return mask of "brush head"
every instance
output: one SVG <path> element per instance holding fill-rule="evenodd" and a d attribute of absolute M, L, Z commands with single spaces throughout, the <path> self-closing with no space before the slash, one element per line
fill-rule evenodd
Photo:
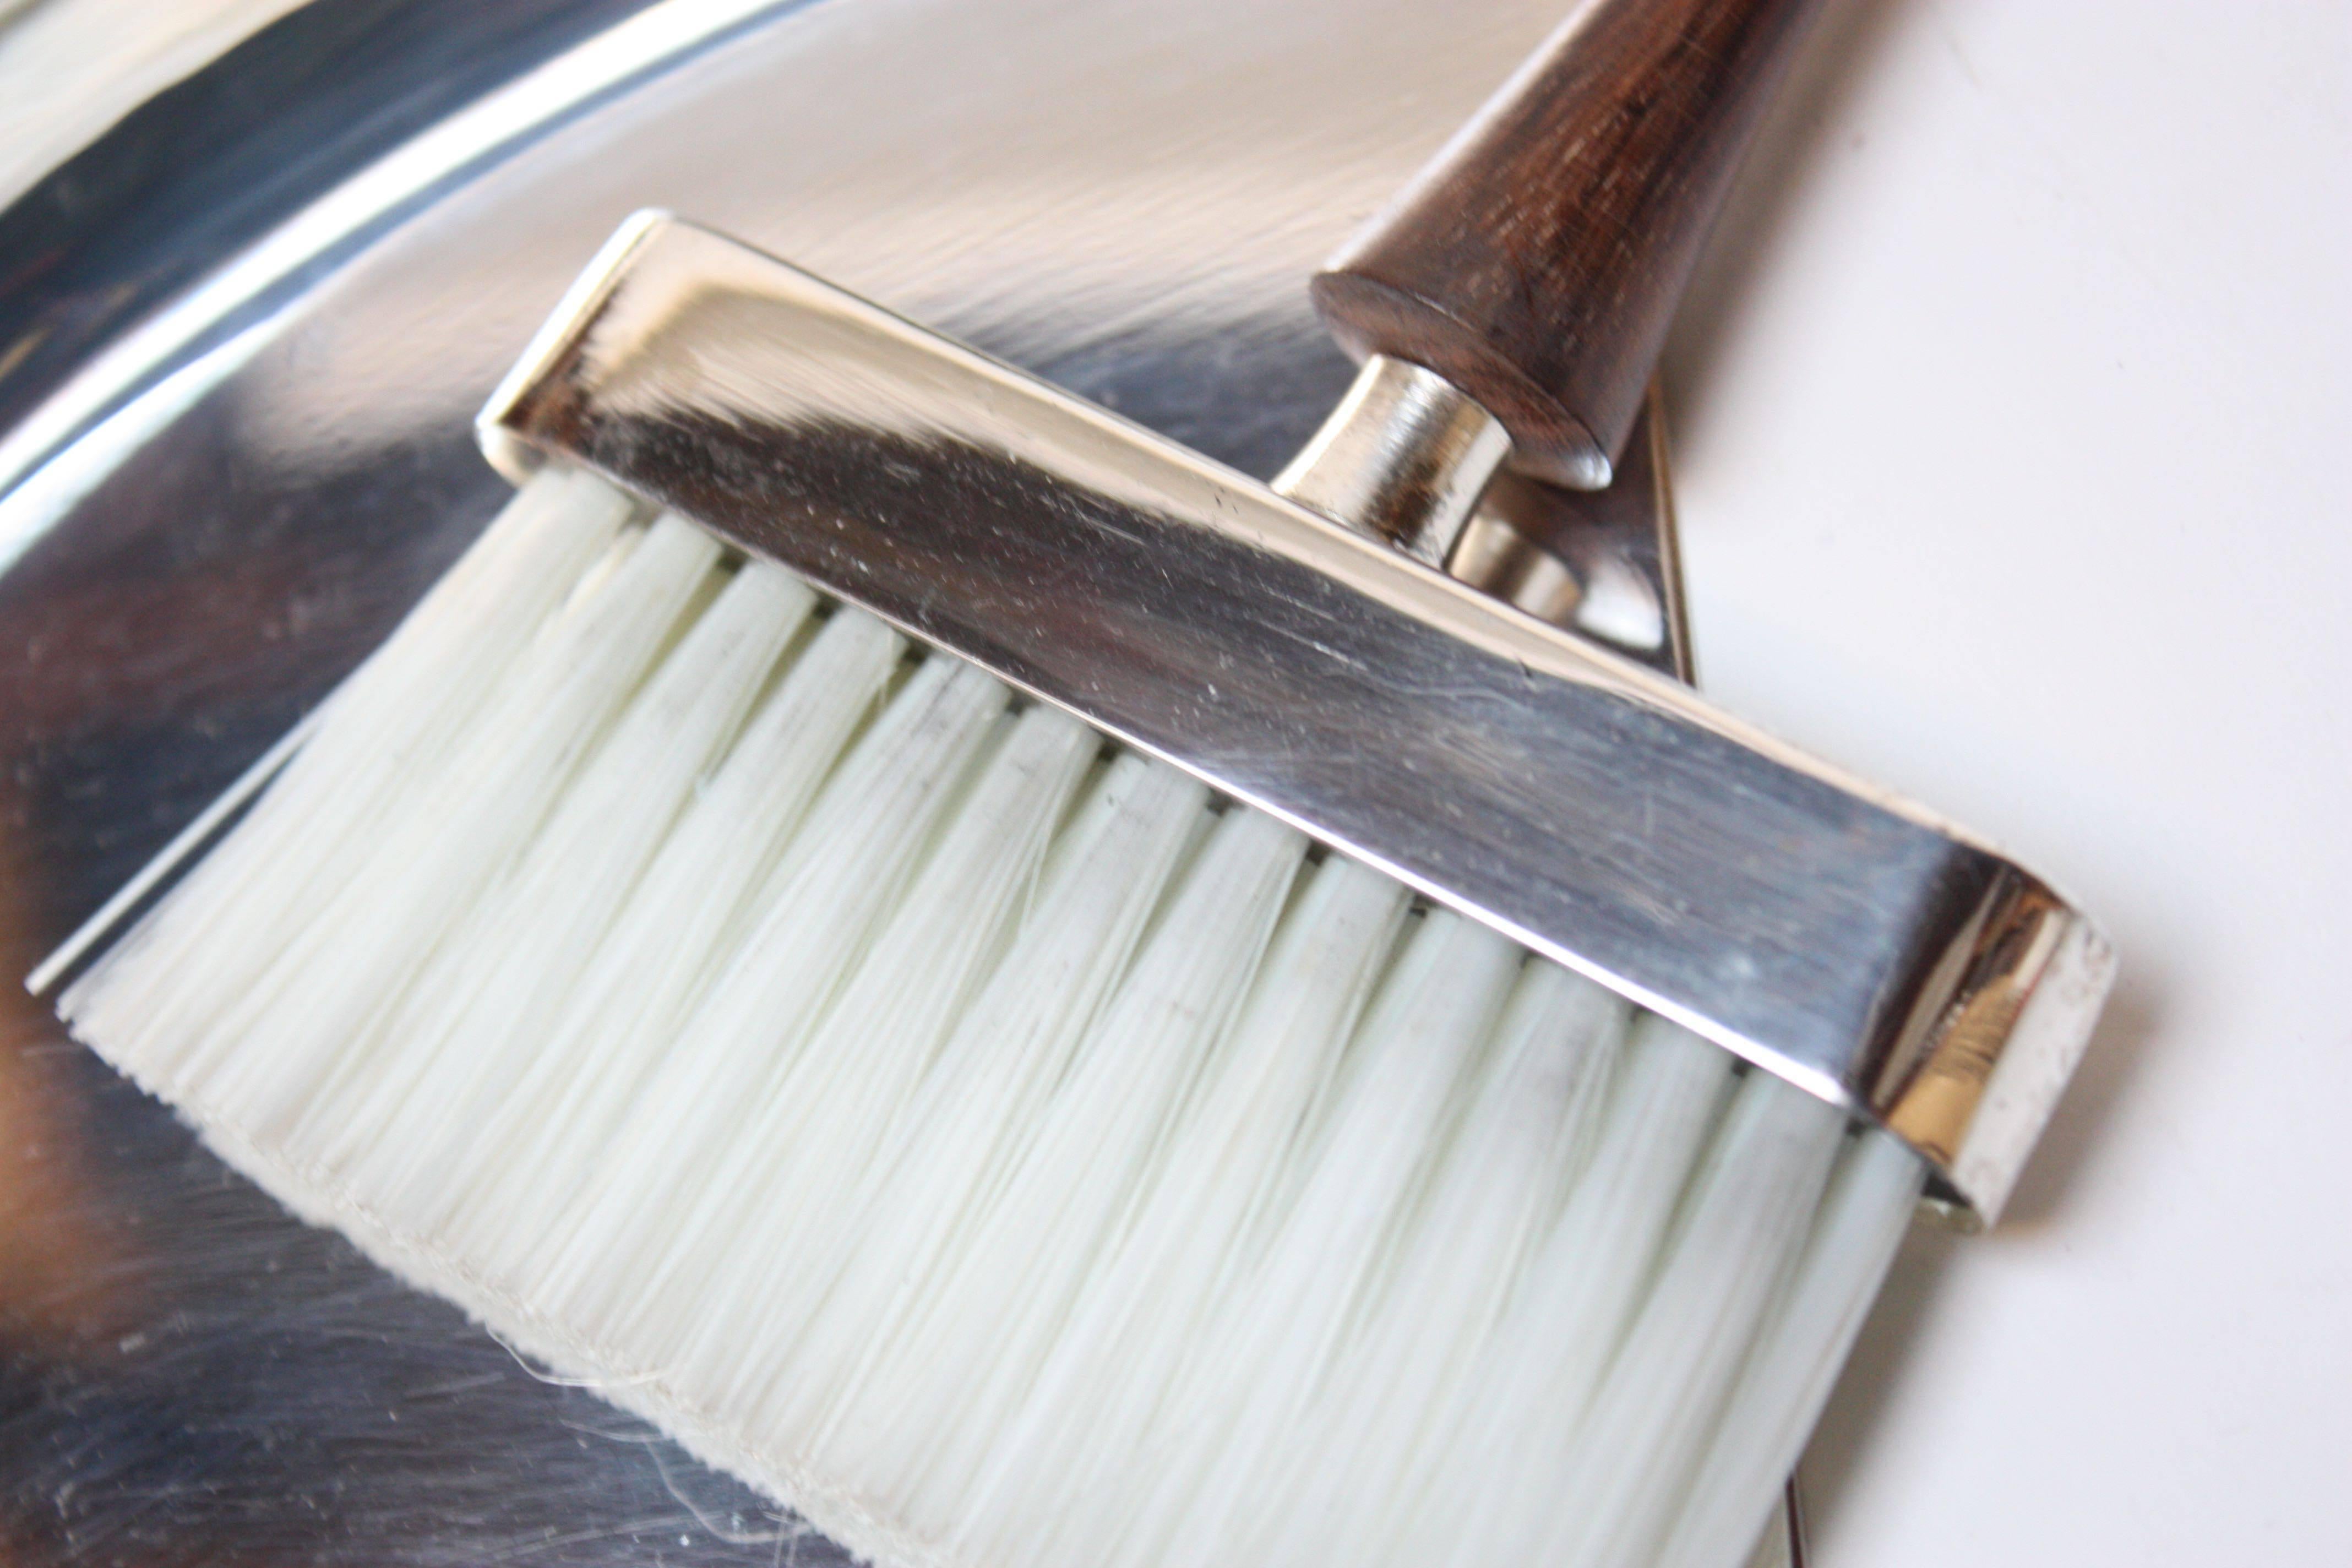
<path fill-rule="evenodd" d="M 625 224 L 544 327 L 478 421 L 490 459 L 519 478 L 551 458 L 591 468 L 833 594 L 1363 861 L 1837 1105 L 1879 1120 L 1936 1167 L 1938 1194 L 1965 1224 L 1993 1218 L 2073 1068 L 2113 976 L 2112 952 L 2098 931 L 2038 879 L 1937 817 L 1801 755 L 1649 671 L 1499 604 L 1207 459 L 748 247 L 657 213 Z"/>

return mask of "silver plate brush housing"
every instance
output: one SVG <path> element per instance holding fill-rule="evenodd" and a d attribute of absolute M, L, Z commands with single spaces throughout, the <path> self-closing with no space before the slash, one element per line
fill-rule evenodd
<path fill-rule="evenodd" d="M 1780 744 L 1654 672 L 1486 596 L 1432 566 L 1499 450 L 1476 420 L 1399 390 L 1377 360 L 1288 482 L 1302 496 L 1390 497 L 1391 549 L 1271 489 L 757 251 L 656 213 L 629 220 L 576 285 L 487 406 L 478 425 L 490 460 L 518 479 L 550 458 L 581 464 L 1256 807 L 1896 1134 L 1933 1166 L 1935 1198 L 1966 1226 L 1993 1220 L 2074 1067 L 2113 977 L 2112 951 L 2095 927 L 2039 879 L 1945 820 Z"/>

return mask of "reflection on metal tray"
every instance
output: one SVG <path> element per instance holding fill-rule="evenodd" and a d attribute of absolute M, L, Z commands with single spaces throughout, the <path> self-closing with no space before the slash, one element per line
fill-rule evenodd
<path fill-rule="evenodd" d="M 665 204 L 782 252 L 1248 471 L 1267 475 L 1315 426 L 1350 374 L 1309 314 L 1302 282 L 1316 262 L 1423 158 L 1550 25 L 1557 0 L 1145 0 L 1114 8 L 1036 0 L 317 0 L 139 112 L 0 219 L 0 963 L 22 974 L 369 649 L 487 518 L 505 489 L 471 447 L 469 417 L 580 264 L 624 212 Z M 0 987 L 0 1553 L 11 1563 L 809 1563 L 834 1551 L 580 1390 L 547 1385 L 445 1306 L 408 1291 L 230 1176 L 165 1113 L 69 1044 L 39 1004 Z M 1542 495 L 1517 519 L 1557 556 L 1487 526 L 1481 549 L 1517 597 L 1671 667 L 1679 621 L 1642 523 Z"/>

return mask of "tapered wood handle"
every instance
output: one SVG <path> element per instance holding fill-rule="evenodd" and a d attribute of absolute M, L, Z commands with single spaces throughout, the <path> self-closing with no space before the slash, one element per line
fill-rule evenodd
<path fill-rule="evenodd" d="M 1315 305 L 1335 336 L 1357 358 L 1384 353 L 1433 369 L 1485 405 L 1512 434 L 1514 466 L 1552 481 L 1587 489 L 1603 485 L 1636 417 L 1672 315 L 1742 153 L 1820 0 L 1588 0 L 1408 187 L 1312 283 Z"/>

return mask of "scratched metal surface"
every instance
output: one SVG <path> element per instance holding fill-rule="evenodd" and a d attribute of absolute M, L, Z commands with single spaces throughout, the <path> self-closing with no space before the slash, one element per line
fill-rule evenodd
<path fill-rule="evenodd" d="M 681 1 L 642 8 L 639 44 L 667 62 L 635 73 L 562 54 L 641 9 L 627 0 L 319 0 L 155 104 L 0 218 L 0 971 L 20 975 L 366 651 L 487 517 L 503 489 L 472 450 L 467 419 L 571 273 L 626 210 L 660 204 L 738 233 L 1253 471 L 1269 473 L 1312 426 L 1347 377 L 1305 310 L 1301 279 L 1544 31 L 1556 0 L 836 0 L 758 11 Z M 79 1049 L 13 984 L 0 988 L 0 1563 L 817 1563 L 838 1553 L 582 1391 L 546 1384 L 446 1306 L 400 1288 L 334 1237 L 295 1222 L 196 1147 L 188 1132 Z M 415 140 L 472 106 L 481 125 L 447 145 Z"/>

